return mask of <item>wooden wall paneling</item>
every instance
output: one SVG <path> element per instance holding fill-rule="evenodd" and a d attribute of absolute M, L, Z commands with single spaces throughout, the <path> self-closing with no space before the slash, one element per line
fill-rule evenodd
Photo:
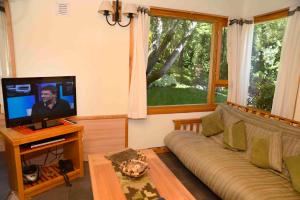
<path fill-rule="evenodd" d="M 83 141 L 83 146 L 84 160 L 88 160 L 88 154 L 101 153 L 105 153 L 122 149 L 126 147 L 127 143 L 126 138 L 128 137 L 126 131 L 127 133 L 127 117 L 125 118 L 116 118 L 88 120 L 78 120 L 78 123 L 84 126 Z"/>

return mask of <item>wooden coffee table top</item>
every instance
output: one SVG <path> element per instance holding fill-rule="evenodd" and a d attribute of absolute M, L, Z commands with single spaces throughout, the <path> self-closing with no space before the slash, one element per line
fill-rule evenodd
<path fill-rule="evenodd" d="M 89 156 L 89 164 L 94 200 L 126 200 L 125 196 L 123 193 L 121 186 L 113 168 L 110 161 L 105 158 L 103 154 L 94 154 Z M 152 150 L 143 150 L 143 152 L 147 157 L 147 161 L 150 168 L 148 172 L 152 181 L 156 187 L 160 195 L 167 200 L 196 200 L 185 187 L 181 183 L 176 177 L 166 166 Z"/>

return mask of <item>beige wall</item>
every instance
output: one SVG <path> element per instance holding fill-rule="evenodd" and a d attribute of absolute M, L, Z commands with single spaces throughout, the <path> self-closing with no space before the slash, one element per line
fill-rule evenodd
<path fill-rule="evenodd" d="M 66 75 L 76 75 L 77 81 L 78 114 L 82 116 L 87 115 L 103 115 L 126 114 L 128 101 L 128 86 L 129 28 L 112 27 L 108 26 L 104 18 L 97 13 L 97 9 L 100 4 L 100 0 L 63 0 L 70 4 L 70 13 L 66 16 L 57 16 L 56 11 L 56 3 L 62 0 L 10 0 L 11 5 L 17 69 L 17 76 L 43 76 Z M 142 147 L 159 146 L 163 144 L 163 136 L 173 128 L 171 120 L 175 118 L 183 118 L 198 117 L 204 113 L 162 115 L 150 116 L 147 120 L 129 121 L 129 144 L 134 147 Z M 164 7 L 202 12 L 220 15 L 237 17 L 243 15 L 243 0 L 127 0 L 122 2 L 131 2 L 144 5 Z M 270 3 L 263 5 L 268 8 Z M 257 10 L 251 8 L 252 13 Z M 257 1 L 255 5 L 259 6 Z"/>
<path fill-rule="evenodd" d="M 154 115 L 148 116 L 147 120 L 129 120 L 129 131 L 130 135 L 128 143 L 130 147 L 139 148 L 155 147 L 160 146 L 164 146 L 163 138 L 174 129 L 172 119 L 199 118 L 209 113 L 207 112 L 203 112 L 201 113 L 192 113 L 172 114 L 158 115 Z"/>
<path fill-rule="evenodd" d="M 287 8 L 291 6 L 300 5 L 300 0 L 242 0 L 244 1 L 243 12 L 243 16 L 246 17 L 250 17 L 278 10 L 285 8 Z"/>
<path fill-rule="evenodd" d="M 129 28 L 112 27 L 108 26 L 104 18 L 96 13 L 100 0 L 91 0 L 87 1 L 81 0 L 64 0 L 70 4 L 70 12 L 68 16 L 57 16 L 56 11 L 56 1 L 50 0 L 11 0 L 12 17 L 14 34 L 17 71 L 17 76 L 43 76 L 66 75 L 76 75 L 77 81 L 78 115 L 104 115 L 127 114 L 128 79 L 129 33 Z M 200 114 L 178 114 L 174 115 L 166 115 L 150 116 L 148 120 L 130 121 L 129 126 L 129 145 L 136 147 L 160 146 L 164 135 L 172 129 L 171 119 L 195 116 L 199 118 Z M 232 15 L 238 15 L 240 5 L 236 4 L 237 0 L 187 0 L 183 1 L 167 0 L 130 0 L 123 2 L 132 2 L 144 5 L 190 10 L 227 16 Z"/>

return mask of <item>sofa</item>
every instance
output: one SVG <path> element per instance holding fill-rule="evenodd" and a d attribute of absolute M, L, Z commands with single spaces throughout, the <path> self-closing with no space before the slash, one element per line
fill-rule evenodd
<path fill-rule="evenodd" d="M 274 200 L 278 199 L 289 200 L 300 200 L 300 193 L 294 190 L 290 178 L 288 170 L 282 160 L 282 171 L 280 172 L 270 169 L 264 169 L 256 166 L 249 161 L 249 150 L 243 151 L 233 151 L 224 147 L 222 133 L 210 137 L 206 137 L 201 134 L 201 119 L 193 119 L 191 120 L 175 120 L 175 130 L 167 135 L 164 140 L 165 144 L 193 174 L 199 178 L 204 183 L 221 198 L 226 200 Z M 262 131 L 267 130 L 270 132 L 281 132 L 282 146 L 282 157 L 300 155 L 300 128 L 295 126 L 296 125 L 287 120 L 276 119 L 270 115 L 265 115 L 249 113 L 246 108 L 231 105 L 221 104 L 215 109 L 221 112 L 225 127 L 233 116 L 242 120 L 245 122 L 247 139 L 247 147 L 251 146 L 251 138 L 254 134 L 258 134 Z"/>

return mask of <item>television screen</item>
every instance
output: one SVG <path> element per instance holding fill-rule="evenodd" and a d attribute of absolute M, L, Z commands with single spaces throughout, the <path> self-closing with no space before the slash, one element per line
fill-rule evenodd
<path fill-rule="evenodd" d="M 35 123 L 40 121 L 72 116 L 77 114 L 76 103 L 76 81 L 75 76 L 65 76 L 63 77 L 49 77 L 27 78 L 3 78 L 2 81 L 3 98 L 6 118 L 6 127 L 11 127 L 15 126 Z"/>

